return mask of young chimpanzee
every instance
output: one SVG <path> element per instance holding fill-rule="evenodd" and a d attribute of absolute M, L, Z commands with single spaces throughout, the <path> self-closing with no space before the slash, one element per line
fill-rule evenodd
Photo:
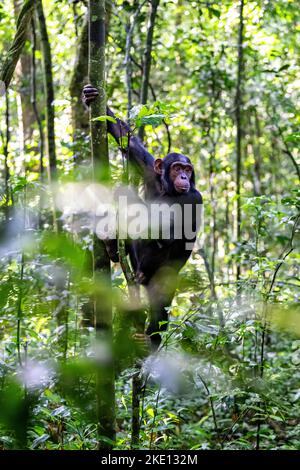
<path fill-rule="evenodd" d="M 139 168 L 144 180 L 145 194 L 145 200 L 150 204 L 161 204 L 176 207 L 167 223 L 170 228 L 168 237 L 164 237 L 160 232 L 160 236 L 155 239 L 146 239 L 133 240 L 128 243 L 128 249 L 131 262 L 138 283 L 144 285 L 147 290 L 150 304 L 150 314 L 149 325 L 146 332 L 150 337 L 152 349 L 156 350 L 161 342 L 160 331 L 166 330 L 168 319 L 168 311 L 175 293 L 178 274 L 190 256 L 199 227 L 202 197 L 195 187 L 195 180 L 194 169 L 189 158 L 184 155 L 176 153 L 170 153 L 162 159 L 156 159 L 149 153 L 136 136 L 132 135 L 129 125 L 117 118 L 115 123 L 108 121 L 107 126 L 108 131 L 114 138 L 124 153 Z M 82 100 L 88 107 L 98 96 L 98 90 L 89 84 L 83 88 Z M 117 243 L 110 240 L 107 244 L 108 253 L 113 261 L 118 261 Z M 108 107 L 106 114 L 115 117 Z M 181 214 L 175 214 L 178 209 Z"/>

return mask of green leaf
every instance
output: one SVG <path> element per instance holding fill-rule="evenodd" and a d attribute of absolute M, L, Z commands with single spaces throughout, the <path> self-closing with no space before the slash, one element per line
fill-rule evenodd
<path fill-rule="evenodd" d="M 140 119 L 142 125 L 153 125 L 151 126 L 156 127 L 161 123 L 165 116 L 164 114 L 150 114 L 152 115 L 144 116 Z"/>
<path fill-rule="evenodd" d="M 294 142 L 296 143 L 300 141 L 300 133 L 295 133 L 288 135 L 285 140 L 288 142 Z"/>
<path fill-rule="evenodd" d="M 146 410 L 148 415 L 152 418 L 154 418 L 155 415 L 154 410 L 153 408 L 149 408 Z"/>
<path fill-rule="evenodd" d="M 6 304 L 8 300 L 9 295 L 12 289 L 12 284 L 8 282 L 1 284 L 0 285 L 0 308 L 2 309 Z"/>
<path fill-rule="evenodd" d="M 216 18 L 220 18 L 221 14 L 222 13 L 218 10 L 214 8 L 211 7 L 210 6 L 209 11 L 212 15 L 218 17 Z"/>
<path fill-rule="evenodd" d="M 92 122 L 99 121 L 101 122 L 108 121 L 115 123 L 117 122 L 116 119 L 111 116 L 105 115 L 103 116 L 101 116 L 91 119 Z"/>
<path fill-rule="evenodd" d="M 139 118 L 147 114 L 149 111 L 146 105 L 137 105 L 132 107 L 129 114 L 129 118 L 134 120 L 137 118 Z"/>
<path fill-rule="evenodd" d="M 290 64 L 285 64 L 279 68 L 277 72 L 280 72 L 289 68 L 290 66 Z"/>

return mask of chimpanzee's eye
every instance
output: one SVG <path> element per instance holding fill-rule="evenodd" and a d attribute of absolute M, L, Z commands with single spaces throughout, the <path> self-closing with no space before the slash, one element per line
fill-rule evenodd
<path fill-rule="evenodd" d="M 181 166 L 179 165 L 174 165 L 173 169 L 174 167 L 174 171 L 179 172 L 181 170 Z"/>

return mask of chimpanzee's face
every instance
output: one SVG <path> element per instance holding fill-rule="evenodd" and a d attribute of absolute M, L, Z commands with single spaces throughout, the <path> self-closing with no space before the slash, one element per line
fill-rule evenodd
<path fill-rule="evenodd" d="M 175 162 L 171 164 L 169 172 L 169 177 L 173 184 L 174 188 L 177 193 L 187 193 L 190 189 L 190 182 L 192 177 L 193 171 L 193 166 L 189 163 Z"/>
<path fill-rule="evenodd" d="M 163 187 L 166 193 L 174 196 L 187 193 L 194 187 L 194 169 L 188 157 L 184 155 L 176 153 L 171 153 L 162 159 L 156 159 L 154 163 L 154 171 L 159 175 Z"/>

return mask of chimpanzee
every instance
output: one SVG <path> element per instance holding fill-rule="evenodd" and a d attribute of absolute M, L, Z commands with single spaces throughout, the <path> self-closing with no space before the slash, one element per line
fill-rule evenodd
<path fill-rule="evenodd" d="M 174 204 L 183 211 L 182 219 L 179 218 L 181 226 L 181 238 L 176 237 L 174 219 L 170 220 L 170 235 L 167 239 L 161 235 L 156 239 L 140 240 L 133 240 L 128 243 L 128 250 L 132 266 L 138 283 L 144 285 L 147 290 L 150 304 L 150 314 L 149 325 L 146 332 L 150 337 L 152 350 L 156 350 L 162 341 L 159 332 L 166 330 L 168 321 L 168 309 L 175 294 L 177 277 L 180 270 L 185 264 L 191 253 L 199 226 L 199 214 L 202 197 L 195 187 L 195 178 L 193 165 L 187 156 L 177 153 L 170 153 L 162 159 L 155 159 L 146 149 L 137 137 L 133 135 L 129 126 L 118 118 L 115 122 L 107 121 L 108 132 L 113 136 L 123 152 L 139 169 L 143 176 L 145 192 L 145 200 L 149 203 L 166 204 L 170 206 Z M 84 103 L 88 106 L 98 97 L 98 90 L 91 85 L 86 85 L 83 90 L 82 98 Z M 113 262 L 118 260 L 117 242 L 112 240 L 107 243 L 107 250 Z M 191 237 L 187 237 L 185 229 L 188 222 L 193 233 Z M 106 114 L 115 117 L 108 107 Z M 189 206 L 189 211 L 185 217 L 184 210 Z"/>

